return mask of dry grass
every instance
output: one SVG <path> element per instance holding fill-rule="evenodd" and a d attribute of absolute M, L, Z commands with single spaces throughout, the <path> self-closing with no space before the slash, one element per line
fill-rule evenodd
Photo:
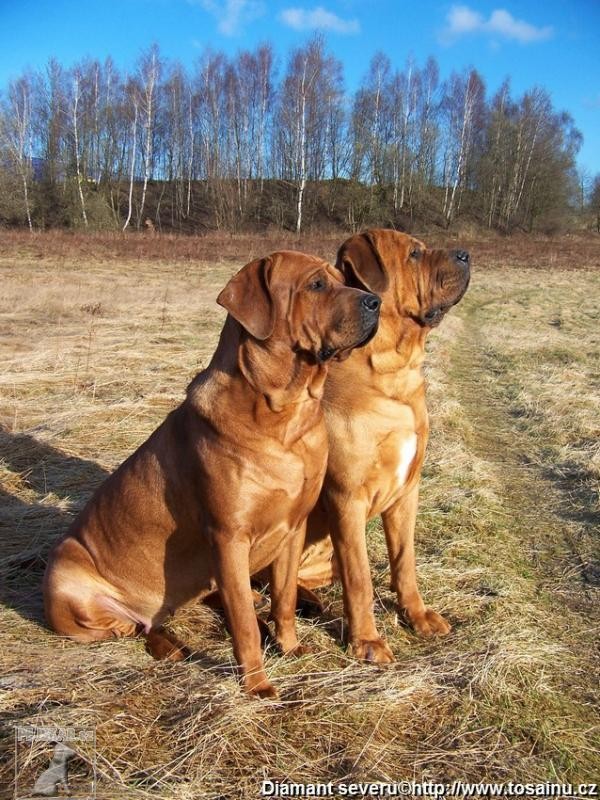
<path fill-rule="evenodd" d="M 427 600 L 455 623 L 448 640 L 424 642 L 396 624 L 382 536 L 377 523 L 369 531 L 379 619 L 397 656 L 397 665 L 382 670 L 349 660 L 339 642 L 341 602 L 339 587 L 323 593 L 329 611 L 323 623 L 300 621 L 301 636 L 318 647 L 319 655 L 289 661 L 267 651 L 267 671 L 282 692 L 281 703 L 256 702 L 242 695 L 233 673 L 230 644 L 218 616 L 197 605 L 178 613 L 172 627 L 198 651 L 197 661 L 177 665 L 152 662 L 139 641 L 129 640 L 82 646 L 47 632 L 41 618 L 40 583 L 48 548 L 103 477 L 146 437 L 183 395 L 187 381 L 211 356 L 223 316 L 213 299 L 229 274 L 251 257 L 295 242 L 239 238 L 230 242 L 159 237 L 79 237 L 10 235 L 0 241 L 0 498 L 2 608 L 0 612 L 0 714 L 4 735 L 0 786 L 12 797 L 13 723 L 95 726 L 100 798 L 254 798 L 263 777 L 301 781 L 359 779 L 590 781 L 598 774 L 597 665 L 593 650 L 598 624 L 598 338 L 599 262 L 591 240 L 491 240 L 471 244 L 477 265 L 470 293 L 431 338 L 429 376 L 433 433 L 427 463 L 418 528 L 419 573 Z M 312 249 L 332 258 L 340 239 L 324 239 Z M 554 269 L 533 271 L 532 251 Z M 33 750 L 28 777 L 46 756 Z M 310 240 L 294 243 L 310 251 Z"/>
<path fill-rule="evenodd" d="M 200 237 L 171 234 L 128 233 L 108 232 L 84 233 L 62 230 L 52 230 L 32 235 L 22 230 L 3 231 L 0 237 L 0 257 L 18 255 L 41 261 L 49 260 L 54 264 L 68 263 L 77 258 L 89 263 L 104 263 L 111 261 L 141 263 L 160 262 L 196 264 L 200 260 L 211 263 L 226 261 L 238 263 L 242 257 L 246 261 L 280 249 L 292 250 L 299 249 L 325 257 L 332 254 L 346 236 L 345 232 L 295 233 L 277 229 L 266 234 L 212 232 Z"/>
<path fill-rule="evenodd" d="M 264 234 L 212 232 L 200 237 L 166 234 L 104 232 L 86 233 L 58 229 L 32 235 L 23 230 L 0 230 L 0 258 L 24 257 L 32 261 L 49 262 L 53 267 L 71 264 L 75 259 L 89 267 L 90 263 L 125 262 L 145 266 L 150 262 L 162 262 L 186 264 L 229 262 L 237 264 L 279 249 L 301 250 L 334 260 L 337 247 L 349 235 L 349 231 L 327 229 L 299 234 L 277 228 Z M 597 266 L 598 237 L 590 233 L 578 233 L 559 237 L 519 235 L 505 237 L 493 232 L 482 233 L 475 229 L 443 234 L 437 228 L 434 233 L 416 230 L 413 235 L 424 240 L 431 246 L 469 246 L 478 256 L 480 263 L 488 267 L 546 269 L 568 270 L 593 269 Z"/>

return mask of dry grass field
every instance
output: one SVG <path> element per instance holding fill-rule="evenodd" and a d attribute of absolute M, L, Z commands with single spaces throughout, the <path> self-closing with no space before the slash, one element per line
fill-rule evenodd
<path fill-rule="evenodd" d="M 368 531 L 377 598 L 377 615 L 398 660 L 386 669 L 355 663 L 341 646 L 341 594 L 338 586 L 322 592 L 328 618 L 299 621 L 301 637 L 319 653 L 290 661 L 267 649 L 267 671 L 282 693 L 280 702 L 255 701 L 242 694 L 233 671 L 230 641 L 217 614 L 199 605 L 185 609 L 173 619 L 172 628 L 198 652 L 194 660 L 178 664 L 153 662 L 138 639 L 80 645 L 51 634 L 42 621 L 40 585 L 48 549 L 106 474 L 126 457 L 182 398 L 188 380 L 209 361 L 224 316 L 213 300 L 228 277 L 250 258 L 283 245 L 318 252 L 333 259 L 339 237 L 317 237 L 301 242 L 247 237 L 206 239 L 0 235 L 0 797 L 13 797 L 15 724 L 95 727 L 98 798 L 178 798 L 257 798 L 263 778 L 294 781 L 427 780 L 584 782 L 599 776 L 598 692 L 600 413 L 600 242 L 596 239 L 466 241 L 475 260 L 471 287 L 464 300 L 430 337 L 428 371 L 432 436 L 427 458 L 418 528 L 418 567 L 425 599 L 449 618 L 455 628 L 446 640 L 422 641 L 395 621 L 383 536 L 377 523 Z M 45 764 L 45 750 L 35 745 L 19 776 L 25 786 Z M 74 785 L 90 771 L 92 745 L 84 745 L 73 775 Z"/>

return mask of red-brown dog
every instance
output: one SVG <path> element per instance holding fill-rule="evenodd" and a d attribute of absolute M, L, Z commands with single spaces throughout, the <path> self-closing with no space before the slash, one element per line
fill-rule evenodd
<path fill-rule="evenodd" d="M 286 653 L 298 647 L 294 619 L 298 562 L 302 550 L 306 517 L 318 498 L 327 461 L 326 431 L 320 402 L 329 360 L 368 340 L 376 330 L 380 301 L 374 294 L 345 286 L 334 268 L 319 259 L 298 253 L 282 252 L 246 265 L 227 285 L 217 299 L 229 312 L 213 360 L 189 385 L 185 400 L 140 447 L 102 485 L 50 555 L 44 583 L 46 617 L 53 630 L 83 642 L 143 633 L 154 656 L 182 659 L 185 647 L 160 627 L 167 616 L 186 603 L 219 590 L 233 639 L 233 649 L 247 689 L 261 696 L 275 695 L 264 670 L 249 576 L 270 565 L 277 641 Z"/>
<path fill-rule="evenodd" d="M 400 612 L 418 633 L 424 636 L 447 633 L 451 628 L 441 615 L 425 606 L 418 589 L 415 569 L 414 534 L 421 471 L 428 435 L 428 422 L 422 366 L 427 333 L 440 322 L 448 309 L 460 301 L 469 283 L 469 254 L 461 250 L 431 250 L 413 237 L 390 230 L 376 229 L 349 238 L 339 249 L 337 264 L 349 284 L 381 294 L 382 306 L 379 330 L 371 342 L 344 362 L 332 365 L 323 398 L 330 448 L 326 477 L 318 505 L 309 517 L 306 544 L 299 575 L 300 586 L 309 589 L 328 584 L 339 574 L 342 580 L 351 647 L 357 657 L 378 662 L 393 661 L 391 650 L 378 634 L 373 611 L 373 594 L 365 534 L 365 522 L 377 515 L 382 515 L 391 569 L 392 588 L 396 591 Z"/>

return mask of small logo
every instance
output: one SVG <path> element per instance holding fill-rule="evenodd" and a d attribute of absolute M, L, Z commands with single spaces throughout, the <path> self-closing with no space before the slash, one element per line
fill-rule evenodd
<path fill-rule="evenodd" d="M 15 800 L 33 800 L 40 797 L 59 798 L 67 798 L 71 800 L 94 800 L 96 791 L 96 761 L 95 730 L 91 728 L 46 726 L 15 726 Z"/>

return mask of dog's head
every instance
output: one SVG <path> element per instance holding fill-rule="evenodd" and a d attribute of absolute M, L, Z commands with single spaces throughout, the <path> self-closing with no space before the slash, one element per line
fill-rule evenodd
<path fill-rule="evenodd" d="M 249 263 L 232 278 L 216 299 L 243 327 L 253 338 L 264 341 L 276 336 L 280 340 L 288 341 L 292 350 L 306 354 L 316 361 L 323 362 L 333 357 L 341 358 L 353 348 L 366 343 L 376 332 L 379 318 L 380 298 L 373 292 L 346 286 L 337 271 L 328 263 L 316 257 L 298 252 L 282 251 Z"/>
<path fill-rule="evenodd" d="M 439 324 L 447 311 L 462 298 L 468 286 L 470 277 L 470 257 L 467 251 L 461 249 L 441 250 L 429 249 L 420 241 L 409 235 L 388 229 L 372 229 L 351 237 L 343 243 L 339 250 L 336 265 L 344 275 L 347 284 L 370 290 L 381 295 L 383 303 L 383 313 L 393 309 L 398 316 L 411 319 L 423 328 L 432 328 Z"/>

